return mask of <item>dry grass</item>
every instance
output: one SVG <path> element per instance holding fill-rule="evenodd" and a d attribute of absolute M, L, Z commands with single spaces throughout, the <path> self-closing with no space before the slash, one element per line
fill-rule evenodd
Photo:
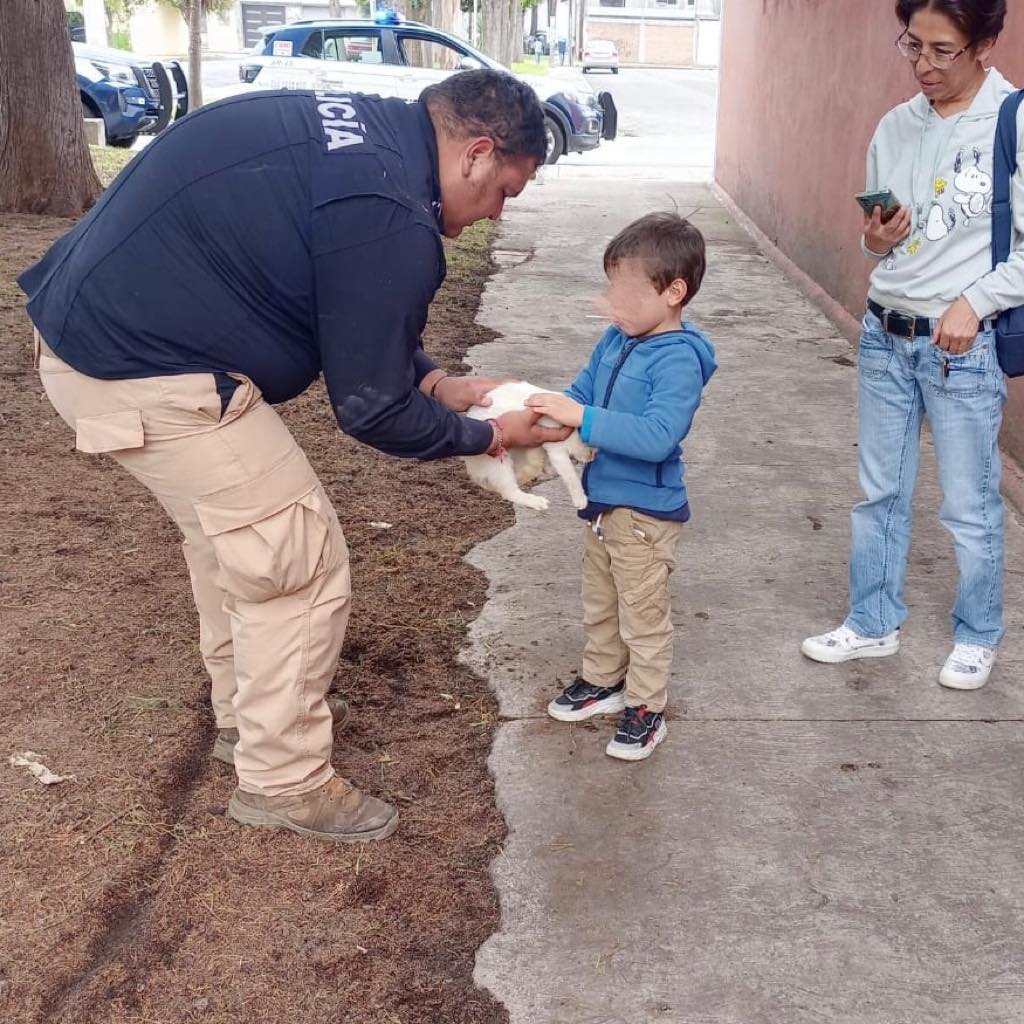
<path fill-rule="evenodd" d="M 464 484 L 461 464 L 422 465 L 385 459 L 340 437 L 319 388 L 289 406 L 284 413 L 332 495 L 351 546 L 356 606 L 335 684 L 353 700 L 354 714 L 335 744 L 338 768 L 358 783 L 399 803 L 404 823 L 392 841 L 366 849 L 324 847 L 292 835 L 243 830 L 223 815 L 234 781 L 229 769 L 208 759 L 213 730 L 189 590 L 175 531 L 152 499 L 107 459 L 73 453 L 71 436 L 47 404 L 30 366 L 30 337 L 12 277 L 69 224 L 35 218 L 0 218 L 0 312 L 2 444 L 5 513 L 0 523 L 0 672 L 5 688 L 0 727 L 10 752 L 35 749 L 55 772 L 74 772 L 78 781 L 45 788 L 15 769 L 0 768 L 0 1008 L 10 1024 L 148 1021 L 234 1022 L 257 1006 L 265 1019 L 356 1024 L 493 1024 L 504 1012 L 471 984 L 474 950 L 496 924 L 497 909 L 487 869 L 504 836 L 485 766 L 496 712 L 487 688 L 454 660 L 467 623 L 483 601 L 482 579 L 460 559 L 469 546 L 510 522 L 506 507 Z M 447 366 L 457 365 L 464 345 L 484 337 L 471 323 L 487 259 L 488 232 L 478 229 L 452 251 L 452 273 L 427 344 Z M 395 525 L 385 532 L 368 525 L 382 519 Z"/>

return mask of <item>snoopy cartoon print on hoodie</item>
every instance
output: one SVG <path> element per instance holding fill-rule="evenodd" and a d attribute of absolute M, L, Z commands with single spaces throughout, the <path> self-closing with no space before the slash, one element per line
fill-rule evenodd
<path fill-rule="evenodd" d="M 960 207 L 966 222 L 974 218 L 991 213 L 992 201 L 992 176 L 981 169 L 982 154 L 978 148 L 974 148 L 968 153 L 962 149 L 957 153 L 954 166 L 955 174 L 953 183 L 955 190 L 953 199 Z"/>
<path fill-rule="evenodd" d="M 931 241 L 937 241 L 946 237 L 956 228 L 956 215 L 953 209 L 946 210 L 938 200 L 932 202 L 932 206 L 925 227 L 925 237 Z"/>

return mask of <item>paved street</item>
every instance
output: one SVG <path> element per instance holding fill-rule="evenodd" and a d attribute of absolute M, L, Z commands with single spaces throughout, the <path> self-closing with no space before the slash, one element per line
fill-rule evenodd
<path fill-rule="evenodd" d="M 236 56 L 210 58 L 204 59 L 202 66 L 204 94 L 210 93 L 211 97 L 219 95 L 224 89 L 230 89 L 239 84 L 238 69 L 240 64 L 244 59 L 244 53 Z"/>
<path fill-rule="evenodd" d="M 604 143 L 596 152 L 569 155 L 559 162 L 559 170 L 570 176 L 620 176 L 670 179 L 689 182 L 710 180 L 713 166 L 717 79 L 716 71 L 623 68 L 617 76 L 604 72 L 591 72 L 585 76 L 594 92 L 609 91 L 615 100 L 619 113 L 619 137 L 612 143 Z"/>

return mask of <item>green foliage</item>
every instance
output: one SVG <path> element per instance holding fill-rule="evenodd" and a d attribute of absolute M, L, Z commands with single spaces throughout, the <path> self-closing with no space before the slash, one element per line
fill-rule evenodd
<path fill-rule="evenodd" d="M 147 1 L 145 0 L 104 0 L 104 5 L 107 17 L 108 24 L 115 24 L 126 25 L 133 13 Z"/>
<path fill-rule="evenodd" d="M 108 43 L 111 48 L 131 51 L 131 44 L 129 32 L 125 30 L 115 30 L 109 33 L 109 38 Z"/>
<path fill-rule="evenodd" d="M 521 61 L 516 62 L 511 65 L 511 70 L 516 74 L 522 74 L 542 76 L 548 75 L 550 68 L 549 59 L 542 56 L 540 63 L 536 63 L 533 56 L 530 55 Z"/>
<path fill-rule="evenodd" d="M 236 0 L 202 0 L 202 10 L 209 14 L 223 14 L 235 8 Z M 191 4 L 189 0 L 157 0 L 160 4 L 178 10 L 187 21 Z"/>

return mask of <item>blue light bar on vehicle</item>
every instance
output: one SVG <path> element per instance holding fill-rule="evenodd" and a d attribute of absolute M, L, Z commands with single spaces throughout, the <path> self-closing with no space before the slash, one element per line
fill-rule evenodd
<path fill-rule="evenodd" d="M 394 10 L 384 7 L 379 7 L 374 17 L 375 23 L 382 25 L 390 25 L 399 24 L 402 20 L 401 16 Z"/>

